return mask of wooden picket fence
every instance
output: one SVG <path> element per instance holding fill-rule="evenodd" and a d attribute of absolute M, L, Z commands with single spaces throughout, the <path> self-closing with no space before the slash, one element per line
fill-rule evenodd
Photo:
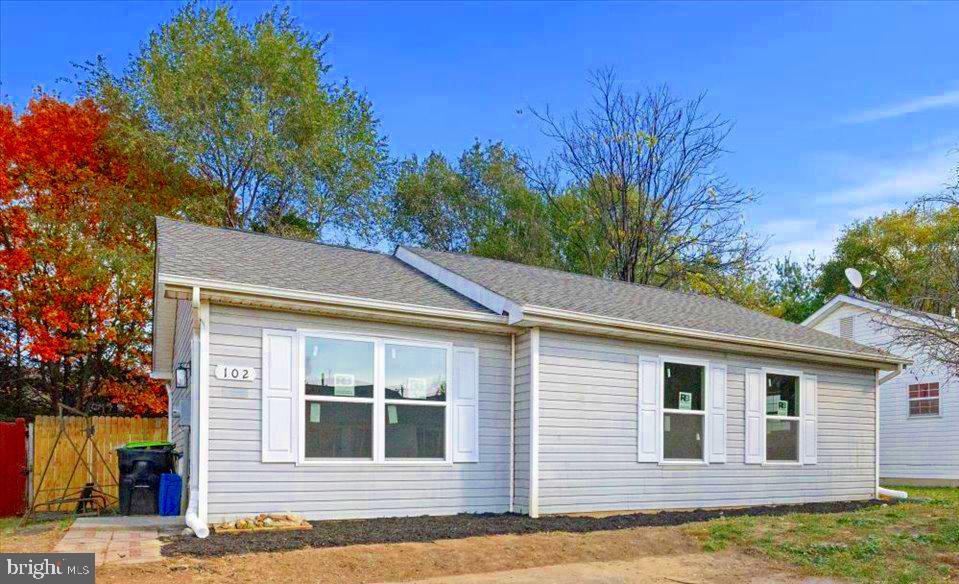
<path fill-rule="evenodd" d="M 41 487 L 40 480 L 53 448 L 59 429 L 59 419 L 55 416 L 37 416 L 33 426 L 34 437 L 32 466 L 33 496 L 35 502 L 41 503 L 79 492 L 87 482 L 96 482 L 109 496 L 118 497 L 118 486 L 114 478 L 119 479 L 118 463 L 116 449 L 131 441 L 167 440 L 167 419 L 161 418 L 91 417 L 95 430 L 93 440 L 108 465 L 109 471 L 91 446 L 87 445 L 83 453 L 93 471 L 92 475 L 82 463 L 78 464 L 76 451 L 64 437 L 59 440 Z M 67 435 L 78 448 L 82 447 L 85 437 L 86 420 L 82 417 L 64 417 Z M 50 510 L 72 511 L 67 504 L 55 509 L 51 506 Z M 75 466 L 76 471 L 71 482 L 70 476 Z"/>

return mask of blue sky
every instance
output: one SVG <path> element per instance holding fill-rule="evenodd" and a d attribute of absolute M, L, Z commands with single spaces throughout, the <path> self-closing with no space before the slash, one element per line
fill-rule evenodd
<path fill-rule="evenodd" d="M 720 168 L 738 184 L 763 194 L 760 203 L 748 211 L 747 220 L 756 231 L 772 236 L 770 254 L 802 256 L 813 250 L 824 259 L 843 224 L 905 205 L 918 195 L 939 190 L 959 160 L 959 59 L 955 47 L 955 23 L 959 21 L 959 4 L 717 3 L 578 4 L 288 3 L 293 13 L 315 35 L 331 34 L 326 52 L 335 78 L 347 78 L 370 96 L 395 157 L 439 151 L 455 157 L 475 139 L 500 141 L 538 156 L 546 153 L 550 145 L 529 115 L 516 112 L 548 104 L 557 113 L 584 107 L 591 97 L 585 80 L 590 70 L 613 66 L 629 90 L 666 83 L 684 97 L 707 91 L 707 108 L 735 122 Z M 178 3 L 3 2 L 0 6 L 0 95 L 21 108 L 37 85 L 71 98 L 74 87 L 58 79 L 73 76 L 72 64 L 103 55 L 111 68 L 121 70 L 142 39 L 176 10 Z M 253 19 L 271 4 L 243 1 L 234 11 L 243 20 Z"/>

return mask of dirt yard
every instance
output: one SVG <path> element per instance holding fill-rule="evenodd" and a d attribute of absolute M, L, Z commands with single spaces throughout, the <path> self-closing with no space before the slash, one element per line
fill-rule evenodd
<path fill-rule="evenodd" d="M 196 582 L 290 582 L 352 584 L 417 580 L 431 578 L 433 583 L 446 582 L 455 575 L 474 574 L 463 582 L 500 582 L 500 575 L 483 575 L 490 572 L 561 565 L 547 570 L 513 574 L 501 580 L 520 583 L 529 581 L 558 582 L 560 574 L 573 578 L 569 582 L 591 582 L 590 575 L 597 576 L 596 582 L 663 583 L 675 582 L 696 584 L 710 582 L 724 584 L 748 582 L 783 583 L 801 581 L 757 556 L 749 556 L 733 551 L 710 554 L 703 553 L 698 542 L 675 527 L 654 527 L 590 533 L 549 533 L 489 536 L 425 543 L 383 544 L 251 554 L 217 558 L 169 558 L 160 563 L 126 567 L 107 567 L 97 573 L 98 584 L 141 584 L 162 579 L 165 584 Z"/>

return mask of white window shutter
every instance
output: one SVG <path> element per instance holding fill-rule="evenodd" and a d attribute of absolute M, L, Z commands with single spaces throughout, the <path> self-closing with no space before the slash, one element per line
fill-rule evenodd
<path fill-rule="evenodd" d="M 818 381 L 815 375 L 803 375 L 803 386 L 800 394 L 801 410 L 802 460 L 802 464 L 817 464 L 817 439 Z"/>
<path fill-rule="evenodd" d="M 712 463 L 726 463 L 727 409 L 727 391 L 726 387 L 727 369 L 725 365 L 717 364 L 711 364 L 709 370 L 711 378 L 708 390 L 710 395 L 708 412 L 710 433 L 708 443 L 709 452 L 708 461 Z"/>
<path fill-rule="evenodd" d="M 296 402 L 298 394 L 297 375 L 297 337 L 294 331 L 277 331 L 263 330 L 261 397 L 262 401 L 261 428 L 262 462 L 294 462 L 296 458 L 295 452 L 297 420 L 297 411 Z"/>
<path fill-rule="evenodd" d="M 745 369 L 745 464 L 762 464 L 765 459 L 765 403 L 762 371 L 757 369 Z"/>
<path fill-rule="evenodd" d="M 660 364 L 658 359 L 640 356 L 638 370 L 639 383 L 638 394 L 638 462 L 658 462 L 660 458 L 661 428 L 661 415 Z"/>
<path fill-rule="evenodd" d="M 455 348 L 453 352 L 453 369 L 452 388 L 453 410 L 453 462 L 479 462 L 479 413 L 478 350 L 474 348 Z"/>

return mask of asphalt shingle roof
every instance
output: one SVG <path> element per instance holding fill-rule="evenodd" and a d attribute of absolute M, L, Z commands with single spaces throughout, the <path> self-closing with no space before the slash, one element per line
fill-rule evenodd
<path fill-rule="evenodd" d="M 849 351 L 873 355 L 886 355 L 882 351 L 752 310 L 724 300 L 699 294 L 671 291 L 656 287 L 644 286 L 486 258 L 408 247 L 407 250 L 521 305 L 558 309 L 655 325 L 659 325 L 768 341 L 791 343 L 819 349 Z"/>
<path fill-rule="evenodd" d="M 392 256 L 386 254 L 233 230 L 216 228 L 159 217 L 156 221 L 158 270 L 159 274 L 281 288 L 302 291 L 334 294 L 415 305 L 490 313 L 487 309 L 430 278 Z"/>

